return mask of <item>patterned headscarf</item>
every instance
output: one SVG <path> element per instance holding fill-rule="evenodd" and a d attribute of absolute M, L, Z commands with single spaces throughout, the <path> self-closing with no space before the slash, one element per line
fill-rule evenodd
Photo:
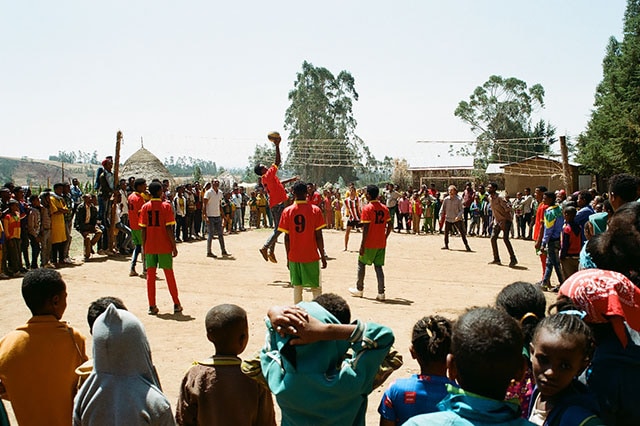
<path fill-rule="evenodd" d="M 559 294 L 569 297 L 578 308 L 586 312 L 585 322 L 594 324 L 611 323 L 614 331 L 625 348 L 628 342 L 624 323 L 636 331 L 640 331 L 640 289 L 621 273 L 597 269 L 586 269 L 577 272 L 569 277 L 561 286 Z"/>

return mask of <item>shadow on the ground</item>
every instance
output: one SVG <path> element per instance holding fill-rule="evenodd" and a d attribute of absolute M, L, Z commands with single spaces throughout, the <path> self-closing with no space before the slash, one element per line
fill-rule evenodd
<path fill-rule="evenodd" d="M 285 288 L 291 288 L 292 286 L 290 282 L 291 281 L 278 280 L 276 280 L 272 282 L 267 284 L 269 286 L 275 286 Z"/>
<path fill-rule="evenodd" d="M 415 303 L 411 300 L 400 298 L 387 298 L 387 299 L 383 301 L 379 301 L 374 298 L 362 298 L 364 299 L 373 301 L 379 303 L 393 305 L 402 305 L 409 306 Z"/>
<path fill-rule="evenodd" d="M 196 319 L 196 318 L 189 315 L 185 315 L 182 313 L 162 313 L 164 314 L 159 314 L 155 316 L 163 320 L 170 320 L 182 322 L 192 321 Z"/>

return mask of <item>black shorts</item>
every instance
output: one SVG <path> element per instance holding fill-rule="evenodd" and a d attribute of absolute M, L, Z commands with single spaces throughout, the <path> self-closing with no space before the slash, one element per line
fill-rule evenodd
<path fill-rule="evenodd" d="M 348 220 L 347 223 L 347 227 L 356 228 L 362 227 L 359 220 Z"/>

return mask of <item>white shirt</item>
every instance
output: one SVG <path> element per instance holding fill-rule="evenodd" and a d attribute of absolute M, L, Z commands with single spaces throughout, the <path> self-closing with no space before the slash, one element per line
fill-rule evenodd
<path fill-rule="evenodd" d="M 220 204 L 223 197 L 223 194 L 221 190 L 216 191 L 212 187 L 204 193 L 204 199 L 207 200 L 206 206 L 206 210 L 205 214 L 209 217 L 220 217 Z"/>

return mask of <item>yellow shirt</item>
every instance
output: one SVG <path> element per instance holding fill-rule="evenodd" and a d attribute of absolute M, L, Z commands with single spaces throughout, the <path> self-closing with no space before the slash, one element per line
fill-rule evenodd
<path fill-rule="evenodd" d="M 6 399 L 10 400 L 18 423 L 22 426 L 60 425 L 69 426 L 72 422 L 73 400 L 78 379 L 75 369 L 87 360 L 84 337 L 64 322 L 57 320 L 53 315 L 33 316 L 26 324 L 9 333 L 0 340 L 0 378 L 6 390 Z"/>
<path fill-rule="evenodd" d="M 64 200 L 60 199 L 52 195 L 50 198 L 51 224 L 51 243 L 54 244 L 66 241 L 66 231 L 64 219 L 64 211 L 66 207 Z"/>

